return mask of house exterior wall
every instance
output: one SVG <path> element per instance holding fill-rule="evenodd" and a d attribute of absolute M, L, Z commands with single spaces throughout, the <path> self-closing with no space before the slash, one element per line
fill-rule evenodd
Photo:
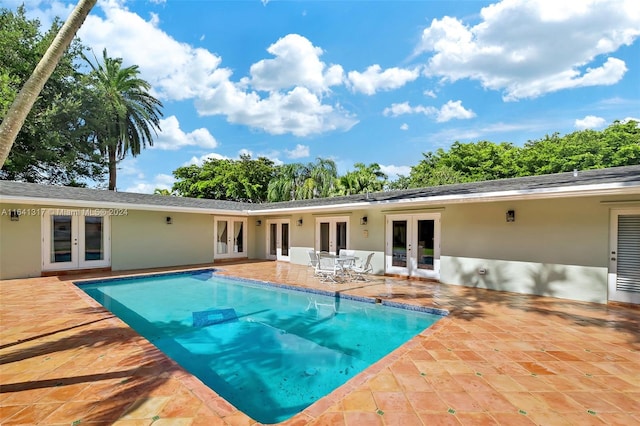
<path fill-rule="evenodd" d="M 214 262 L 214 225 L 213 216 L 207 214 L 175 213 L 129 210 L 127 215 L 112 217 L 111 225 L 112 233 L 112 270 L 122 270 L 208 263 Z M 173 224 L 166 224 L 166 216 L 171 216 Z"/>
<path fill-rule="evenodd" d="M 0 279 L 8 279 L 41 276 L 41 271 L 41 206 L 8 204 L 1 204 L 0 211 Z M 22 213 L 18 221 L 11 221 L 9 212 L 13 209 L 19 209 Z"/>
<path fill-rule="evenodd" d="M 441 282 L 475 287 L 542 295 L 601 303 L 607 303 L 609 208 L 601 203 L 599 198 L 566 198 L 562 199 L 449 205 L 442 213 L 441 266 Z M 515 222 L 508 223 L 505 216 L 508 210 L 515 210 Z M 477 273 L 483 268 L 487 274 Z"/>

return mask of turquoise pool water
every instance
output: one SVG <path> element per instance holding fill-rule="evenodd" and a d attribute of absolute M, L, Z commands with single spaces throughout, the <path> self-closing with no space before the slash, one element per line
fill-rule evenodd
<path fill-rule="evenodd" d="M 150 341 L 161 350 L 243 412 L 262 423 L 276 423 L 287 419 L 321 398 L 440 319 L 442 315 L 350 299 L 345 296 L 300 291 L 281 286 L 217 276 L 213 270 L 192 273 L 165 274 L 139 278 L 107 280 L 78 283 L 80 288 Z"/>

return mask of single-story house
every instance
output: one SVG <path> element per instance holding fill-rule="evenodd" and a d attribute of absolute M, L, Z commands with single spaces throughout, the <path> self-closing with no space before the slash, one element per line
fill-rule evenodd
<path fill-rule="evenodd" d="M 307 265 L 309 249 L 338 253 L 340 249 L 352 250 L 361 259 L 373 252 L 374 273 L 437 280 L 444 283 L 602 303 L 611 301 L 640 304 L 640 165 L 614 168 L 317 199 L 258 204 L 129 193 L 4 181 L 0 182 L 0 279 L 31 277 L 78 269 L 101 268 L 119 270 L 217 263 L 229 259 L 270 259 Z"/>

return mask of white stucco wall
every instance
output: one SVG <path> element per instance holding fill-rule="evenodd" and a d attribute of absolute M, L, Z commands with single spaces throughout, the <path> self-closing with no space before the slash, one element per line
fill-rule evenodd
<path fill-rule="evenodd" d="M 441 282 L 493 289 L 604 303 L 607 299 L 609 208 L 596 198 L 540 200 L 450 205 L 442 212 L 441 271 Z M 507 210 L 515 210 L 516 221 L 509 224 L 506 220 Z M 487 273 L 482 275 L 477 272 L 483 268 Z"/>
<path fill-rule="evenodd" d="M 1 204 L 0 209 L 0 279 L 35 277 L 41 275 L 41 211 L 41 206 L 18 204 Z M 10 214 L 11 209 L 18 209 L 22 214 L 17 221 L 11 221 Z"/>
<path fill-rule="evenodd" d="M 214 225 L 213 216 L 204 214 L 175 213 L 129 210 L 127 216 L 114 216 L 111 223 L 112 235 L 112 270 L 121 270 L 199 264 L 214 262 Z M 166 224 L 166 216 L 171 216 L 173 224 Z"/>

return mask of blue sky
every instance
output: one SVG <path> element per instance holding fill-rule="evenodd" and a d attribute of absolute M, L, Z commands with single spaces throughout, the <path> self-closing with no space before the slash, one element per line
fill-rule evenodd
<path fill-rule="evenodd" d="M 419 162 L 423 153 L 449 147 L 453 142 L 506 141 L 519 145 L 555 132 L 563 134 L 584 128 L 602 129 L 615 120 L 640 118 L 640 3 L 636 0 L 506 0 L 499 2 L 471 1 L 321 1 L 99 0 L 79 34 L 84 43 L 94 49 L 98 57 L 105 46 L 110 56 L 123 58 L 126 65 L 139 64 L 142 77 L 152 84 L 153 94 L 164 102 L 162 129 L 152 148 L 119 164 L 118 191 L 150 192 L 173 185 L 172 171 L 185 164 L 200 164 L 206 158 L 238 158 L 241 153 L 268 157 L 277 163 L 312 162 L 318 157 L 334 159 L 341 174 L 353 169 L 354 162 L 377 163 L 393 178 Z M 55 15 L 65 19 L 76 2 L 26 0 L 27 11 L 47 28 Z M 4 0 L 5 6 L 15 9 L 21 1 Z"/>

